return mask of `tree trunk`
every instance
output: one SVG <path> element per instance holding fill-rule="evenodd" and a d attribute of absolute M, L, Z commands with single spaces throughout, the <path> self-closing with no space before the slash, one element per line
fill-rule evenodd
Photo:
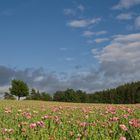
<path fill-rule="evenodd" d="M 18 100 L 20 100 L 20 96 L 18 96 Z"/>

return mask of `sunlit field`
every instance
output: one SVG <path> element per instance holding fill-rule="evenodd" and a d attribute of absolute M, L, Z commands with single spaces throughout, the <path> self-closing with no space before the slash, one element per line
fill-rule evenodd
<path fill-rule="evenodd" d="M 93 104 L 85 104 L 63 103 L 48 102 L 34 101 L 0 101 L 0 140 L 140 140 L 140 105 L 115 105 Z"/>

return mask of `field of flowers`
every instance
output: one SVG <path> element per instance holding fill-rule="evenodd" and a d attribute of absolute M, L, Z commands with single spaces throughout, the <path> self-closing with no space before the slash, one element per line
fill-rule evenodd
<path fill-rule="evenodd" d="M 63 103 L 48 102 L 34 101 L 0 101 L 0 140 L 140 140 L 140 105 L 116 105 L 94 104 L 85 104 Z"/>

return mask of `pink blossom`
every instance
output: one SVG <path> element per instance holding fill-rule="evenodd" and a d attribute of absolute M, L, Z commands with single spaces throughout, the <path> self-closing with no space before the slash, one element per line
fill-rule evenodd
<path fill-rule="evenodd" d="M 51 117 L 47 115 L 46 114 L 43 118 L 42 116 L 42 119 L 49 119 Z"/>
<path fill-rule="evenodd" d="M 31 123 L 30 126 L 30 128 L 34 129 L 34 127 L 35 129 L 37 125 L 36 124 L 36 123 Z"/>
<path fill-rule="evenodd" d="M 137 119 L 133 118 L 129 121 L 129 125 L 130 124 L 136 128 L 139 128 L 140 126 L 140 124 L 139 124 Z"/>
<path fill-rule="evenodd" d="M 124 113 L 123 118 L 127 119 L 129 115 L 130 114 L 125 114 Z"/>
<path fill-rule="evenodd" d="M 11 129 L 4 128 L 2 131 L 3 134 L 7 133 L 11 134 L 15 131 L 14 130 L 10 128 Z"/>
<path fill-rule="evenodd" d="M 126 140 L 126 138 L 124 137 L 120 137 L 120 139 L 118 140 Z"/>
<path fill-rule="evenodd" d="M 124 131 L 128 131 L 128 129 L 124 124 L 120 124 L 122 125 L 119 125 L 122 130 Z"/>
<path fill-rule="evenodd" d="M 128 108 L 127 111 L 128 113 L 132 113 L 134 111 L 132 109 Z"/>
<path fill-rule="evenodd" d="M 43 121 L 39 121 L 36 123 L 38 125 L 36 126 L 45 127 L 45 125 Z"/>
<path fill-rule="evenodd" d="M 111 121 L 118 121 L 119 119 L 119 117 L 115 117 L 111 118 Z"/>
<path fill-rule="evenodd" d="M 79 125 L 82 127 L 86 127 L 87 125 L 87 123 L 85 122 L 81 122 Z"/>

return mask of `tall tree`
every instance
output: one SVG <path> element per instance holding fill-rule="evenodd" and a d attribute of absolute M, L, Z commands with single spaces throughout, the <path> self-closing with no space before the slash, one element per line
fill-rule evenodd
<path fill-rule="evenodd" d="M 29 90 L 28 86 L 24 81 L 20 80 L 12 80 L 11 84 L 11 88 L 9 88 L 10 94 L 14 95 L 18 97 L 18 100 L 20 100 L 20 97 L 24 97 L 28 95 L 29 94 Z"/>

